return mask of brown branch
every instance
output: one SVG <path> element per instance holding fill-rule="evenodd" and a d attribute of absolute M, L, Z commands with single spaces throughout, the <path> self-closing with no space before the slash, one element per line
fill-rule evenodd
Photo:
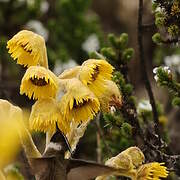
<path fill-rule="evenodd" d="M 95 120 L 95 124 L 97 128 L 99 136 L 100 136 L 103 143 L 104 144 L 110 158 L 111 157 L 112 157 L 113 154 L 111 150 L 106 142 L 104 133 L 101 128 L 99 123 L 98 123 L 100 116 L 100 114 L 98 114 L 96 119 Z"/>
<path fill-rule="evenodd" d="M 152 31 L 156 29 L 156 25 L 153 23 L 151 24 L 143 24 L 142 27 L 144 32 L 148 31 Z"/>
<path fill-rule="evenodd" d="M 143 0 L 139 0 L 138 18 L 138 25 L 137 29 L 138 45 L 139 53 L 140 67 L 144 84 L 147 91 L 152 108 L 153 115 L 154 121 L 154 125 L 155 133 L 158 135 L 159 139 L 159 144 L 160 142 L 160 133 L 159 126 L 158 115 L 156 107 L 155 99 L 153 94 L 150 82 L 148 77 L 146 65 L 144 56 L 143 39 L 143 26 L 142 22 L 143 10 Z"/>

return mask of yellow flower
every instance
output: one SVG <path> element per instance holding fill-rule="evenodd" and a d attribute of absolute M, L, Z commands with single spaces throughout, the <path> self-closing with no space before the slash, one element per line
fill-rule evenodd
<path fill-rule="evenodd" d="M 33 96 L 33 99 L 45 98 L 50 97 L 55 97 L 58 89 L 58 78 L 49 70 L 43 67 L 37 66 L 30 66 L 32 67 L 28 68 L 21 82 L 20 90 L 20 94 L 24 94 L 24 93 L 31 99 Z"/>
<path fill-rule="evenodd" d="M 62 119 L 62 116 L 56 100 L 52 98 L 48 98 L 46 99 L 41 99 L 37 101 L 36 102 L 32 107 L 32 109 L 29 121 L 30 125 L 30 128 L 33 130 L 45 132 L 49 132 L 54 133 L 56 130 L 56 121 L 61 131 L 66 134 L 70 130 L 69 127 L 69 123 L 68 123 Z"/>
<path fill-rule="evenodd" d="M 137 180 L 146 180 L 144 179 L 151 180 L 160 180 L 162 178 L 166 178 L 168 176 L 168 172 L 166 166 L 165 168 L 164 163 L 152 162 L 154 163 L 150 163 L 142 165 L 138 170 L 137 175 Z"/>
<path fill-rule="evenodd" d="M 159 123 L 164 127 L 166 127 L 168 123 L 168 120 L 166 116 L 162 115 L 160 116 L 159 117 Z"/>
<path fill-rule="evenodd" d="M 106 80 L 104 84 L 105 91 L 104 92 L 104 93 L 99 96 L 97 96 L 100 102 L 101 108 L 102 111 L 104 112 L 108 112 L 110 111 L 110 107 L 113 106 L 119 108 L 121 107 L 122 103 L 122 97 L 120 91 L 118 87 L 113 81 L 107 80 Z"/>
<path fill-rule="evenodd" d="M 7 43 L 7 48 L 9 49 L 8 53 L 9 52 L 14 60 L 15 60 L 17 59 L 17 63 L 26 66 L 33 66 L 40 65 L 45 67 L 48 68 L 47 54 L 46 49 L 45 42 L 43 37 L 30 31 L 26 30 L 22 30 L 10 39 Z"/>
<path fill-rule="evenodd" d="M 105 176 L 100 176 L 95 180 L 106 180 L 108 176 L 112 175 L 119 176 L 123 176 L 128 177 L 132 179 L 136 179 L 137 171 L 137 169 L 136 168 L 140 166 L 143 163 L 144 159 L 144 155 L 141 150 L 137 147 L 131 147 L 127 149 L 120 153 L 116 156 L 111 158 L 105 162 L 105 165 L 112 167 L 118 170 L 116 171 L 115 171 L 110 174 L 104 175 Z"/>
<path fill-rule="evenodd" d="M 64 83 L 65 89 L 65 93 L 62 97 L 59 106 L 60 104 L 61 112 L 63 113 L 63 117 L 67 120 L 73 120 L 78 123 L 90 120 L 91 119 L 92 119 L 99 110 L 100 109 L 100 105 L 98 100 L 90 90 L 85 86 L 79 80 L 75 78 L 67 80 L 66 79 L 65 85 Z"/>
<path fill-rule="evenodd" d="M 75 66 L 74 68 L 68 69 L 66 70 L 58 76 L 60 79 L 70 79 L 78 76 L 76 75 L 78 74 L 81 67 L 82 66 Z"/>
<path fill-rule="evenodd" d="M 104 60 L 100 60 L 90 59 L 86 61 L 82 64 L 81 70 L 79 72 L 79 78 L 83 83 L 84 84 L 89 87 L 90 90 L 93 91 L 94 94 L 98 96 L 105 92 L 105 88 L 104 81 L 105 79 L 110 80 L 112 77 L 112 73 L 114 68 L 106 61 Z"/>
<path fill-rule="evenodd" d="M 0 169 L 2 168 L 12 161 L 15 157 L 19 150 L 20 142 L 19 135 L 18 137 L 18 132 L 20 132 L 22 127 L 20 126 L 19 121 L 20 120 L 22 120 L 22 113 L 21 109 L 9 103 L 8 101 L 0 99 L 0 115 L 1 113 L 0 120 Z"/>

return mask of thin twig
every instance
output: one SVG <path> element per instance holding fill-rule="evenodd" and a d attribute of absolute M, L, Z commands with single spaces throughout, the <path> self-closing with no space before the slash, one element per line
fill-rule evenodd
<path fill-rule="evenodd" d="M 168 40 L 163 40 L 162 43 L 167 44 L 171 44 L 175 43 L 175 44 L 179 42 L 179 39 L 166 39 Z"/>
<path fill-rule="evenodd" d="M 96 119 L 95 122 L 98 132 L 99 136 L 100 136 L 103 143 L 104 144 L 109 156 L 112 157 L 113 154 L 111 150 L 107 144 L 105 140 L 104 132 L 102 130 L 99 123 L 97 121 L 99 120 L 100 116 L 100 114 L 98 114 Z"/>
<path fill-rule="evenodd" d="M 147 91 L 152 108 L 153 113 L 154 123 L 155 133 L 158 135 L 159 139 L 159 143 L 160 141 L 160 133 L 159 126 L 158 115 L 156 107 L 156 105 L 154 97 L 151 86 L 148 76 L 147 71 L 146 65 L 144 57 L 143 39 L 143 27 L 142 23 L 143 9 L 143 0 L 139 0 L 138 18 L 138 33 L 137 31 L 138 41 L 139 54 L 140 66 L 142 75 L 145 87 Z"/>
<path fill-rule="evenodd" d="M 97 161 L 98 163 L 102 163 L 101 161 L 102 157 L 101 159 L 102 156 L 101 145 L 101 138 L 99 133 L 97 131 L 96 135 L 97 139 Z"/>

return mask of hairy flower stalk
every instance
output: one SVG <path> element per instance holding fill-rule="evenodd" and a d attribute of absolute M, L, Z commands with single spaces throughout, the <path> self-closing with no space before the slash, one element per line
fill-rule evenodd
<path fill-rule="evenodd" d="M 103 60 L 101 60 L 89 59 L 83 63 L 79 72 L 79 78 L 82 82 L 85 85 L 97 96 L 99 96 L 105 92 L 105 80 L 111 80 L 112 76 L 113 69 L 114 69 L 107 61 Z"/>
<path fill-rule="evenodd" d="M 44 67 L 47 68 L 48 68 L 48 64 L 46 48 L 44 38 L 41 36 L 37 34 L 27 30 L 22 30 L 10 39 L 7 44 L 7 48 L 10 50 L 8 52 L 10 53 L 12 58 L 15 60 L 17 60 L 17 63 L 28 67 L 33 66 L 39 65 Z"/>
<path fill-rule="evenodd" d="M 70 132 L 66 134 L 68 141 L 71 147 L 72 152 L 74 152 L 81 137 L 83 137 L 84 134 L 86 130 L 89 123 L 89 121 L 85 122 L 84 122 L 79 125 L 78 123 L 74 122 L 71 123 Z M 70 158 L 70 153 L 68 152 L 70 151 L 66 152 L 65 157 L 66 159 Z"/>
<path fill-rule="evenodd" d="M 68 121 L 74 120 L 75 122 L 79 123 L 88 121 L 89 119 L 93 119 L 93 118 L 99 110 L 100 108 L 100 104 L 98 100 L 90 90 L 85 86 L 76 78 L 74 78 L 66 81 L 65 80 L 64 87 L 64 92 L 65 94 L 63 95 L 59 104 L 59 106 L 63 115 L 63 118 Z"/>
<path fill-rule="evenodd" d="M 28 68 L 21 82 L 20 90 L 20 94 L 26 94 L 29 98 L 38 99 L 51 97 L 55 97 L 58 89 L 58 78 L 49 70 L 39 66 L 30 66 L 32 67 Z"/>

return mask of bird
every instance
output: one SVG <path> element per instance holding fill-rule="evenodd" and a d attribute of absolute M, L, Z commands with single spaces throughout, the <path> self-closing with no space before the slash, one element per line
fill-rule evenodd
<path fill-rule="evenodd" d="M 70 158 L 71 159 L 66 159 L 65 160 L 64 155 L 67 150 L 69 150 L 71 154 L 72 154 L 70 146 L 65 136 L 60 130 L 57 126 L 56 128 L 56 132 L 52 137 L 43 154 L 42 157 L 36 158 L 32 158 L 30 159 L 30 163 L 32 170 L 32 171 L 35 176 L 36 180 L 89 180 L 101 175 L 108 174 L 116 170 L 115 168 L 109 167 L 105 165 L 99 164 L 95 162 L 78 159 Z"/>

